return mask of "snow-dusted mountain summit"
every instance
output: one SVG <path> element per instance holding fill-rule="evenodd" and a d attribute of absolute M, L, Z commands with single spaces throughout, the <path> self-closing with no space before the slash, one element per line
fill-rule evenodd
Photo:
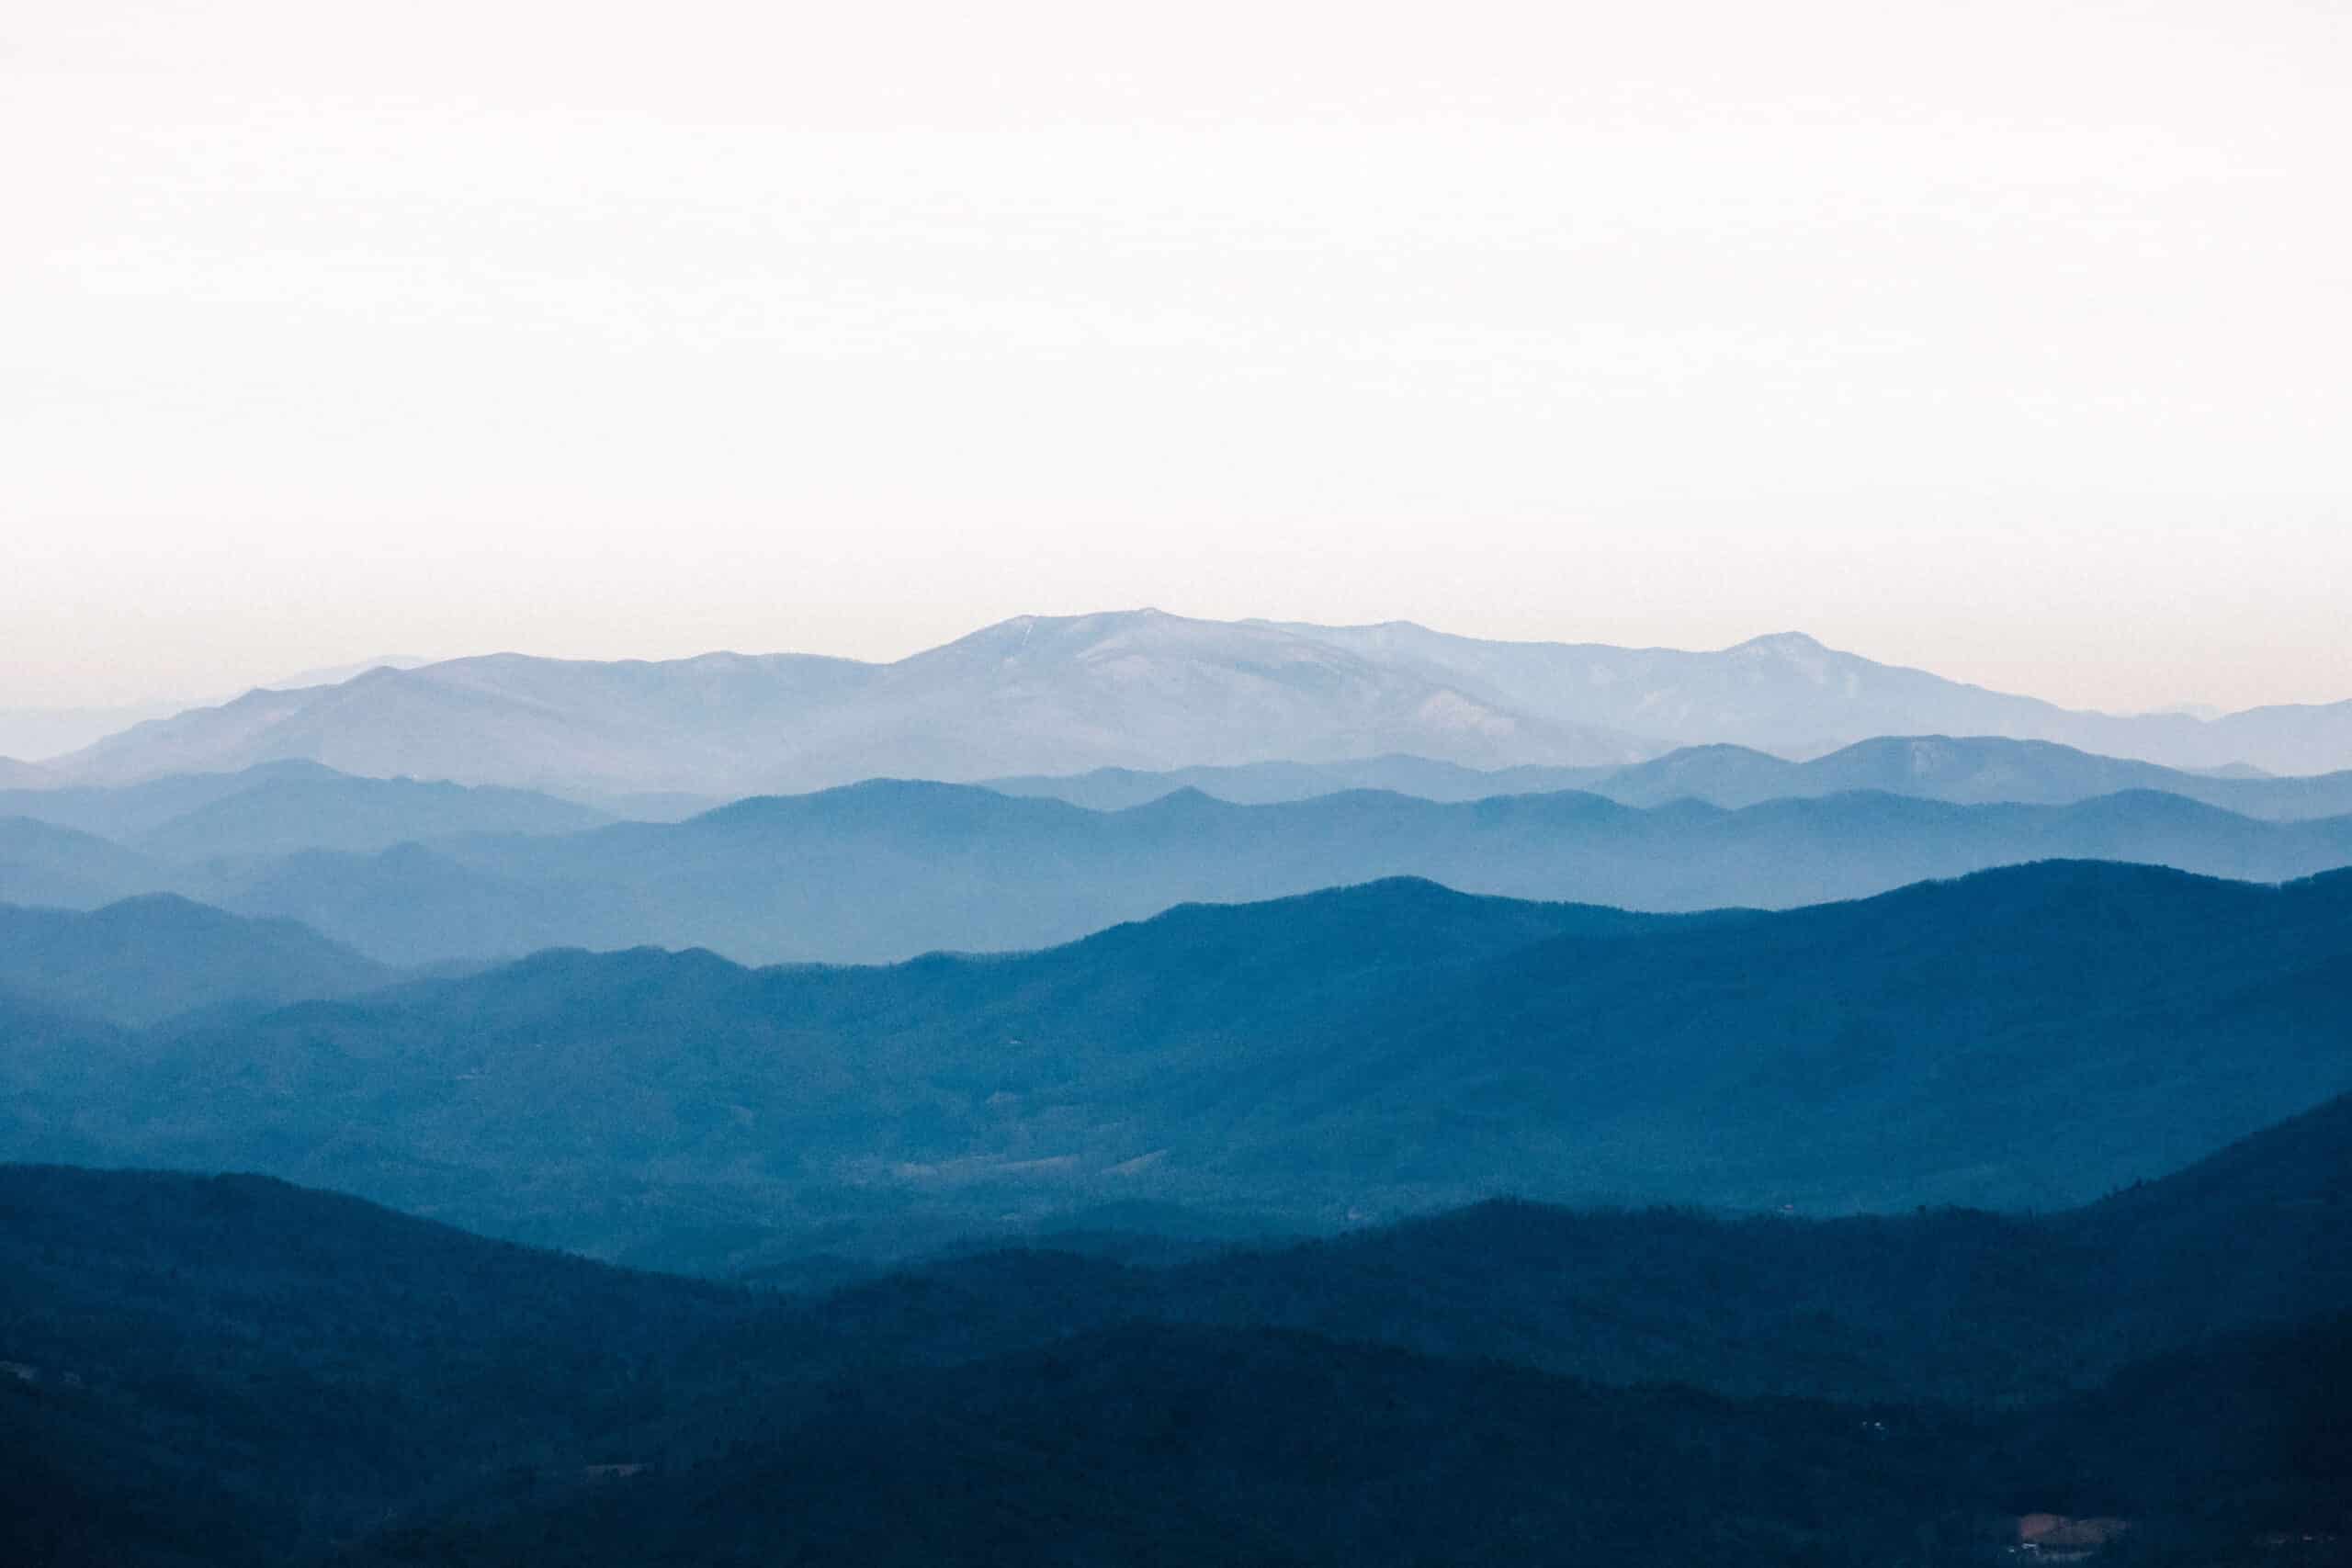
<path fill-rule="evenodd" d="M 715 795 L 816 788 L 877 775 L 967 780 L 1009 774 L 1343 760 L 1404 753 L 1478 767 L 1631 763 L 1690 743 L 1727 741 L 1800 757 L 1880 734 L 1992 735 L 2060 741 L 2102 753 L 2199 768 L 2242 762 L 2296 773 L 2352 765 L 2352 705 L 2257 709 L 2209 721 L 2183 715 L 2121 716 L 2072 711 L 1837 651 L 1791 632 L 1711 652 L 1479 640 L 1401 623 L 1358 626 L 1198 620 L 1143 610 L 1067 617 L 1021 616 L 889 664 L 797 654 L 714 654 L 671 661 L 572 661 L 503 654 L 364 672 L 331 685 L 252 692 L 232 702 L 141 724 L 47 765 L 62 780 L 109 783 L 300 757 L 354 773 L 618 792 L 677 790 Z"/>

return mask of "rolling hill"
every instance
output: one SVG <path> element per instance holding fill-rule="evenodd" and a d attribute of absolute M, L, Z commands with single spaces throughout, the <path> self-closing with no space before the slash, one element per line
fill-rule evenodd
<path fill-rule="evenodd" d="M 0 990 L 64 1011 L 136 1026 L 189 1011 L 232 1004 L 272 1008 L 302 999 L 351 994 L 389 984 L 395 973 L 291 921 L 248 919 L 169 895 L 146 895 L 84 912 L 0 905 Z"/>
<path fill-rule="evenodd" d="M 260 859 L 314 850 L 372 852 L 401 843 L 467 834 L 553 834 L 584 830 L 611 820 L 604 812 L 538 792 L 416 780 L 347 777 L 321 770 L 265 775 L 245 787 L 137 833 L 134 846 L 159 858 L 181 862 Z"/>
<path fill-rule="evenodd" d="M 0 817 L 0 902 L 89 909 L 141 893 L 179 890 L 186 881 L 178 873 L 119 844 L 83 831 L 22 817 Z"/>
<path fill-rule="evenodd" d="M 536 833 L 578 831 L 613 819 L 594 808 L 545 794 L 401 778 L 377 779 L 343 774 L 316 763 L 297 761 L 263 763 L 234 773 L 174 773 L 131 785 L 33 788 L 0 792 L 0 815 L 13 814 L 112 840 L 165 861 L 248 860 L 315 849 L 373 852 L 404 842 L 469 833 Z"/>

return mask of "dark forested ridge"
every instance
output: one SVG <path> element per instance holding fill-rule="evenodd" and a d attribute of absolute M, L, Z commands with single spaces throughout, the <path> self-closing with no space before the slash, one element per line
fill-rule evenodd
<path fill-rule="evenodd" d="M 831 1337 L 854 1337 L 880 1359 L 935 1360 L 1021 1340 L 1047 1319 L 1074 1331 L 1135 1317 L 1221 1326 L 1272 1326 L 1447 1356 L 1505 1360 L 1611 1385 L 1686 1382 L 1736 1394 L 2024 1407 L 2096 1384 L 2129 1362 L 2220 1337 L 2285 1327 L 2352 1311 L 2352 1098 L 2346 1096 L 2169 1176 L 2092 1205 L 2036 1217 L 1949 1209 L 1822 1220 L 1663 1209 L 1577 1210 L 1506 1200 L 1292 1247 L 1241 1248 L 1168 1267 L 1142 1269 L 1041 1248 L 944 1260 L 852 1287 L 800 1311 Z M 749 1353 L 722 1334 L 715 1350 Z"/>
<path fill-rule="evenodd" d="M 625 1485 L 553 1490 L 462 1517 L 389 1530 L 349 1562 L 491 1567 L 556 1558 L 578 1563 L 1249 1562 L 1320 1564 L 1656 1561 L 1683 1564 L 1986 1564 L 2017 1561 L 2021 1537 L 2051 1527 L 2119 1542 L 2103 1561 L 2217 1564 L 2342 1562 L 2348 1465 L 2340 1417 L 2307 1380 L 2352 1371 L 2352 1319 L 2182 1354 L 2050 1410 L 1992 1416 L 1938 1407 L 1730 1400 L 1683 1388 L 1599 1389 L 1501 1363 L 1457 1361 L 1283 1332 L 1136 1324 L 944 1369 L 869 1375 L 836 1389 L 814 1416 L 719 1420 L 729 1451 L 703 1465 L 651 1470 Z"/>
<path fill-rule="evenodd" d="M 629 1409 L 643 1371 L 669 1346 L 745 1310 L 744 1298 L 714 1287 L 612 1270 L 578 1259 L 488 1242 L 337 1196 L 257 1179 L 16 1167 L 0 1176 L 0 1484 L 11 1563 L 256 1563 L 300 1559 L 352 1530 L 376 1510 L 585 1441 Z"/>
<path fill-rule="evenodd" d="M 1677 1213 L 1586 1214 L 1501 1204 L 1346 1240 L 1148 1270 L 1044 1252 L 977 1257 L 809 1299 L 780 1299 L 516 1248 L 268 1179 L 0 1168 L 0 1522 L 12 1562 L 149 1564 L 874 1562 L 1574 1562 L 1645 1550 L 1689 1562 L 1999 1562 L 2033 1511 L 2132 1520 L 2127 1561 L 2331 1562 L 2324 1545 L 2282 1557 L 2263 1538 L 2342 1531 L 2350 1444 L 2328 1380 L 2352 1352 L 2340 1263 L 2247 1315 L 2118 1329 L 2117 1310 L 2153 1294 L 2124 1243 L 2133 1232 L 2256 1224 L 2278 1203 L 2328 1211 L 2335 1243 L 2352 1214 L 2342 1106 L 2108 1204 L 2034 1222 L 1938 1213 L 1861 1222 L 1719 1222 Z M 2040 1380 L 2002 1370 L 2000 1335 L 2026 1337 Z M 1897 1369 L 1868 1388 L 1852 1372 Z"/>
<path fill-rule="evenodd" d="M 971 1235 L 1021 1235 L 1108 1203 L 1170 1203 L 1281 1227 L 1317 1229 L 1511 1192 L 1558 1201 L 1686 1201 L 1816 1213 L 1939 1203 L 2050 1210 L 2098 1198 L 2352 1089 L 2352 877 L 2337 874 L 2272 889 L 2132 866 L 2053 862 L 1787 913 L 1665 917 L 1471 897 L 1417 882 L 1386 883 L 1257 906 L 1189 908 L 1034 955 L 926 959 L 892 967 L 743 969 L 708 953 L 552 952 L 469 977 L 149 1032 L 23 1109 L 9 1149 L 18 1156 L 255 1169 L 345 1189 L 502 1235 L 674 1266 L 729 1271 L 813 1249 L 889 1255 Z"/>

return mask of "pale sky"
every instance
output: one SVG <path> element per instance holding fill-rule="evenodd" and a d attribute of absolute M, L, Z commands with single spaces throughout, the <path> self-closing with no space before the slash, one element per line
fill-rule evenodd
<path fill-rule="evenodd" d="M 672 657 L 721 647 L 893 657 L 1008 615 L 1151 604 L 1198 615 L 1421 622 L 1475 635 L 1710 647 L 1779 629 L 1996 686 L 2107 708 L 2352 698 L 2352 6 L 2278 1 L 1464 5 L 851 5 L 17 0 L 0 39 L 0 707 L 202 694 L 381 652 Z"/>

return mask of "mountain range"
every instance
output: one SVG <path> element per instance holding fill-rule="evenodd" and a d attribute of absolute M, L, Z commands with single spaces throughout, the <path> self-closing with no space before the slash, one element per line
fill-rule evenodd
<path fill-rule="evenodd" d="M 2260 822 L 2170 794 L 2136 791 L 2063 806 L 1969 805 L 1869 793 L 1776 799 L 1730 811 L 1690 799 L 1634 807 L 1579 791 L 1447 803 L 1368 791 L 1244 807 L 1185 790 L 1109 813 L 965 785 L 883 781 L 799 796 L 751 798 L 679 823 L 627 822 L 565 832 L 587 808 L 523 791 L 315 775 L 307 765 L 272 764 L 244 774 L 165 780 L 111 793 L 134 802 L 239 787 L 119 842 L 51 823 L 0 817 L 0 900 L 87 909 L 142 892 L 171 892 L 250 916 L 297 919 L 383 964 L 509 959 L 544 947 L 706 947 L 742 962 L 897 960 L 936 950 L 1001 951 L 1044 947 L 1186 902 L 1257 900 L 1393 876 L 1422 876 L 1467 892 L 1667 911 L 1800 906 L 2040 859 L 2106 859 L 2274 883 L 2352 864 L 2352 817 Z M 305 840 L 365 845 L 415 833 L 383 850 L 296 849 Z M 67 792 L 85 820 L 112 795 Z M 464 832 L 481 822 L 525 823 L 540 831 Z"/>
<path fill-rule="evenodd" d="M 705 952 L 549 953 L 474 976 L 125 1033 L 42 1027 L 17 1054 L 15 1156 L 259 1169 L 350 1190 L 516 1238 L 663 1261 L 898 1247 L 1120 1203 L 1168 1204 L 1316 1229 L 1510 1191 L 1555 1200 L 1661 1201 L 1827 1212 L 1943 1202 L 2050 1208 L 2097 1198 L 2352 1088 L 2352 874 L 2269 888 L 2109 863 L 2047 863 L 1779 914 L 1666 916 L 1474 897 L 1408 880 L 1253 906 L 1191 907 L 1027 957 L 926 959 L 890 967 L 742 969 Z"/>
<path fill-rule="evenodd" d="M 1448 805 L 1367 792 L 1269 807 L 1237 807 L 1184 793 L 1123 812 L 1098 813 L 963 786 L 881 783 L 807 795 L 749 800 L 680 824 L 622 824 L 577 834 L 459 837 L 365 855 L 314 851 L 221 869 L 154 863 L 138 888 L 182 892 L 249 915 L 296 919 L 382 962 L 406 964 L 506 957 L 545 947 L 706 947 L 742 961 L 877 962 L 937 951 L 1004 951 L 1044 947 L 1188 902 L 1259 900 L 1394 876 L 1424 877 L 1466 892 L 1668 911 L 1790 907 L 1878 893 L 1913 882 L 2046 859 L 2103 859 L 2268 883 L 2352 865 L 2352 817 L 2286 824 L 2253 821 L 2174 796 L 2138 792 L 2062 807 L 1959 807 L 1871 794 L 1775 802 L 1732 812 L 1688 802 L 1644 810 L 1572 793 Z M 108 878 L 125 870 L 112 852 L 100 857 Z"/>
<path fill-rule="evenodd" d="M 721 795 L 839 784 L 878 775 L 958 778 L 1026 771 L 1062 772 L 1106 763 L 1157 766 L 1402 750 L 1473 761 L 1633 760 L 1658 748 L 1566 721 L 1504 711 L 1441 684 L 1277 629 L 1199 622 L 1145 612 L 1068 618 L 1022 617 L 887 666 L 815 656 L 715 654 L 670 662 L 569 662 L 496 654 L 403 671 L 376 670 L 337 685 L 294 692 L 256 691 L 230 704 L 140 726 L 49 764 L 66 778 L 99 784 L 301 757 L 355 773 L 612 791 L 691 791 Z"/>
<path fill-rule="evenodd" d="M 1875 662 L 1786 633 L 1713 652 L 1483 641 L 1398 623 L 1365 627 L 1202 621 L 1142 610 L 1069 617 L 1022 616 L 887 665 L 795 653 L 598 663 L 495 655 L 401 670 L 379 667 L 334 685 L 252 692 L 235 701 L 141 724 L 43 765 L 65 783 L 104 784 L 304 758 L 352 773 L 612 794 L 672 791 L 720 796 L 818 788 L 883 775 L 957 781 L 1116 767 L 1149 771 L 1271 761 L 1334 762 L 1399 752 L 1472 767 L 1623 765 L 1690 744 L 1735 743 L 1790 756 L 1810 756 L 1877 735 L 1936 733 L 2041 739 L 2189 769 L 2244 763 L 2290 774 L 2352 768 L 2352 704 L 2262 708 L 2207 720 L 2182 714 L 2123 716 L 2078 712 Z"/>
<path fill-rule="evenodd" d="M 537 833 L 578 830 L 612 821 L 609 814 L 574 801 L 531 791 L 345 774 L 311 761 L 268 762 L 231 773 L 174 773 L 130 785 L 0 789 L 0 818 L 18 817 L 100 837 L 164 860 L 187 862 L 241 861 L 317 849 L 366 852 L 466 833 Z"/>
<path fill-rule="evenodd" d="M 184 694 L 176 697 L 156 696 L 104 706 L 0 706 L 0 788 L 58 782 L 37 764 L 42 760 L 76 750 L 141 722 L 171 716 L 193 707 L 218 705 L 230 698 L 220 694 L 199 697 Z M 340 665 L 302 671 L 263 682 L 263 689 L 288 689 L 341 682 L 380 665 L 409 669 L 432 661 L 415 657 L 386 656 Z"/>
<path fill-rule="evenodd" d="M 695 821 L 668 822 L 692 801 L 636 801 L 660 823 L 616 824 L 605 811 L 543 792 L 347 775 L 309 761 L 264 762 L 234 773 L 172 774 L 133 784 L 0 791 L 0 900 L 87 909 L 141 892 L 173 892 L 251 914 L 296 917 L 390 964 L 514 956 L 544 945 L 704 945 L 744 960 L 889 960 L 933 948 L 973 950 L 1042 946 L 1184 900 L 1262 897 L 1394 874 L 1427 875 L 1469 890 L 1668 908 L 1810 902 L 2037 858 L 2107 857 L 2266 881 L 2314 873 L 2351 860 L 2352 773 L 2307 778 L 2219 777 L 2091 755 L 2045 742 L 1883 737 L 1801 763 L 1732 746 L 1690 748 L 1625 768 L 1476 770 L 1411 757 L 993 780 L 982 789 L 886 781 L 794 799 L 749 799 Z"/>
<path fill-rule="evenodd" d="M 1239 804 L 1274 804 L 1355 789 L 1376 789 L 1446 802 L 1576 789 L 1636 807 L 1692 798 L 1726 808 L 1866 790 L 1961 804 L 2069 804 L 2132 789 L 2172 794 L 2255 818 L 2290 820 L 2352 814 L 2352 771 L 2297 778 L 2197 772 L 2093 754 L 2055 743 L 1992 737 L 1881 736 L 1800 762 L 1729 743 L 1690 747 L 1626 766 L 1479 769 L 1399 754 L 1335 763 L 1269 762 L 1151 773 L 1107 768 L 1073 775 L 1033 775 L 981 781 L 1001 793 L 1057 798 L 1101 811 L 1133 807 L 1186 788 Z"/>
<path fill-rule="evenodd" d="M 392 962 L 511 955 L 545 944 L 704 944 L 742 958 L 889 959 L 931 947 L 1024 947 L 1069 938 L 1182 898 L 1261 897 L 1386 874 L 1430 874 L 1475 890 L 1679 908 L 1702 903 L 1777 904 L 1873 891 L 1905 880 L 2045 855 L 2111 855 L 2228 875 L 2277 879 L 2338 864 L 2323 818 L 2352 812 L 2352 773 L 2307 778 L 2220 777 L 2092 755 L 2046 742 L 1918 737 L 1877 739 L 1802 763 L 1729 745 L 1687 749 L 1627 767 L 1476 770 L 1413 756 L 989 780 L 990 791 L 1121 813 L 1191 790 L 1236 804 L 1294 806 L 1295 813 L 1236 820 L 1299 826 L 1313 847 L 1288 846 L 1248 867 L 1225 864 L 1251 835 L 1227 824 L 1197 844 L 1135 830 L 1154 814 L 1108 824 L 983 805 L 931 787 L 874 783 L 860 811 L 822 795 L 795 807 L 744 805 L 767 830 L 733 840 L 747 860 L 717 880 L 771 868 L 771 888 L 718 890 L 697 910 L 691 895 L 712 881 L 692 827 L 652 835 L 673 863 L 645 863 L 641 832 L 582 837 L 613 814 L 545 792 L 345 775 L 311 761 L 271 761 L 233 773 L 172 774 L 136 784 L 0 790 L 0 899 L 86 908 L 144 891 L 173 891 L 249 912 L 298 915 Z M 1780 803 L 1779 809 L 1713 826 L 1689 816 L 1581 817 L 1566 804 L 1490 807 L 1479 825 L 1402 807 L 1389 843 L 1363 842 L 1371 818 L 1323 796 L 1369 788 L 1451 804 L 1570 789 L 1645 810 L 1695 801 L 1738 812 Z M 1888 864 L 1874 864 L 1897 827 L 1833 795 L 1862 791 L 1972 806 L 2081 805 L 2075 815 L 1911 813 L 1918 838 Z M 2278 836 L 2222 817 L 2098 797 L 2114 790 L 2156 793 L 2261 820 L 2315 824 Z M 709 808 L 694 796 L 612 798 L 624 814 L 667 823 Z M 830 880 L 870 872 L 878 896 L 818 919 Z M 1040 863 L 1006 858 L 1005 841 L 1034 841 L 1074 874 L 1057 886 L 1038 886 Z M 803 840 L 855 817 L 862 826 L 806 857 Z M 1679 886 L 1676 872 L 1728 842 L 1736 852 Z M 1530 851 L 1500 840 L 1540 835 L 1549 809 L 1558 834 Z M 522 854 L 494 839 L 573 836 Z M 1851 817 L 1852 831 L 1829 832 L 1823 815 Z M 1111 885 L 1086 874 L 1108 858 Z"/>
<path fill-rule="evenodd" d="M 2185 713 L 2120 716 L 2068 709 L 2038 699 L 2000 693 L 1835 650 L 1797 631 L 1761 637 L 1717 652 L 1552 643 L 1498 642 L 1440 633 L 1405 621 L 1354 627 L 1288 626 L 1302 636 L 1529 711 L 1562 714 L 1678 744 L 1731 743 L 1801 757 L 1882 735 L 1984 735 L 2054 741 L 2105 755 L 2202 769 L 2245 762 L 2274 773 L 2306 773 L 2352 768 L 2352 703 L 2272 705 L 2203 719 Z"/>
<path fill-rule="evenodd" d="M 500 656 L 322 670 L 0 769 L 0 1562 L 59 1568 L 520 1568 L 523 1563 L 1347 1563 L 1488 1562 L 2322 1568 L 2352 1561 L 2352 705 L 2135 716 L 2074 712 L 1773 635 L 1714 652 L 1482 641 L 1412 626 L 1200 621 L 1148 612 L 1012 620 L 889 664 L 790 653 L 606 663 Z"/>

